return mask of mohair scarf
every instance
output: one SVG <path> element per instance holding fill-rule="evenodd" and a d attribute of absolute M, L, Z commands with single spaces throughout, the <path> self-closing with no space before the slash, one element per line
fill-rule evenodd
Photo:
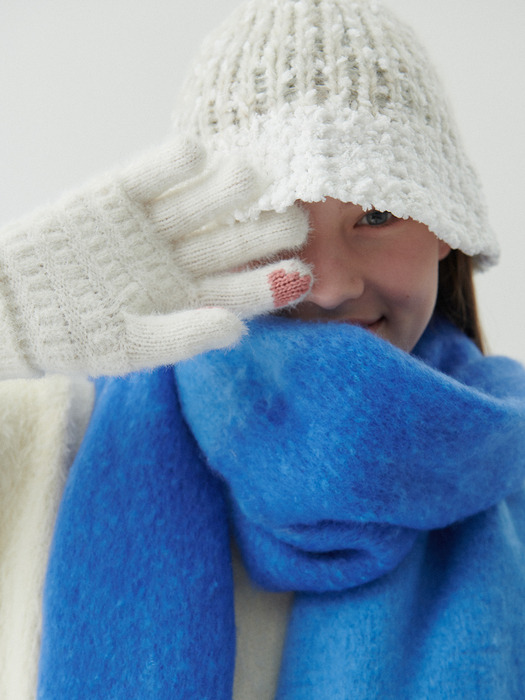
<path fill-rule="evenodd" d="M 433 321 L 411 357 L 362 329 L 341 324 L 316 324 L 269 317 L 252 323 L 250 333 L 235 350 L 210 352 L 176 367 L 99 382 L 94 416 L 67 483 L 57 522 L 44 594 L 44 620 L 38 697 L 47 699 L 176 698 L 221 700 L 232 697 L 235 634 L 229 541 L 232 530 L 252 578 L 266 588 L 297 591 L 287 634 L 277 697 L 296 700 L 465 698 L 498 700 L 525 698 L 525 496 L 525 372 L 517 363 L 501 357 L 484 357 L 461 333 L 442 321 Z"/>

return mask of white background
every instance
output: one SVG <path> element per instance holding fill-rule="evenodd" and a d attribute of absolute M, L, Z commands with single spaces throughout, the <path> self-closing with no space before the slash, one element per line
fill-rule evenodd
<path fill-rule="evenodd" d="M 66 0 L 3 0 L 0 8 L 0 224 L 56 198 L 62 192 L 153 144 L 160 143 L 169 133 L 171 115 L 181 81 L 203 36 L 237 5 L 239 0 L 93 0 L 83 3 Z M 487 194 L 490 217 L 500 239 L 503 251 L 500 266 L 477 277 L 482 318 L 491 350 L 525 360 L 525 274 L 525 236 L 523 206 L 525 187 L 525 41 L 525 0 L 385 0 L 414 27 L 428 49 L 444 81 L 469 154 L 479 172 Z"/>

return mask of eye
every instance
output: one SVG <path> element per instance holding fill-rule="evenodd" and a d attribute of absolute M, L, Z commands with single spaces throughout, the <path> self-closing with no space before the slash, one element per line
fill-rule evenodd
<path fill-rule="evenodd" d="M 359 227 L 364 225 L 376 227 L 384 225 L 388 223 L 395 218 L 390 212 L 385 211 L 371 210 L 362 217 L 357 224 Z"/>

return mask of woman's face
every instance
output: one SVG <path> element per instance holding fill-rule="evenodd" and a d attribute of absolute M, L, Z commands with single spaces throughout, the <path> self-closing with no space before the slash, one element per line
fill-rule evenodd
<path fill-rule="evenodd" d="M 438 238 L 424 225 L 412 220 L 398 219 L 385 212 L 373 211 L 366 213 L 358 206 L 327 197 L 326 202 L 308 203 L 297 202 L 309 213 L 311 230 L 306 246 L 298 253 L 302 259 L 313 266 L 314 284 L 308 299 L 286 312 L 290 317 L 310 321 L 334 321 L 360 325 L 408 353 L 413 349 L 431 318 L 436 302 L 438 278 L 438 263 L 449 253 L 450 247 Z"/>

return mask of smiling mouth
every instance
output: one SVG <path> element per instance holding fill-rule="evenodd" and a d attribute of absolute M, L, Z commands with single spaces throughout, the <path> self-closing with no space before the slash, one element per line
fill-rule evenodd
<path fill-rule="evenodd" d="M 350 319 L 346 320 L 346 324 L 347 323 L 358 326 L 362 328 L 371 332 L 377 332 L 381 325 L 384 320 L 384 316 L 379 317 L 381 318 L 372 321 L 357 319 Z"/>

